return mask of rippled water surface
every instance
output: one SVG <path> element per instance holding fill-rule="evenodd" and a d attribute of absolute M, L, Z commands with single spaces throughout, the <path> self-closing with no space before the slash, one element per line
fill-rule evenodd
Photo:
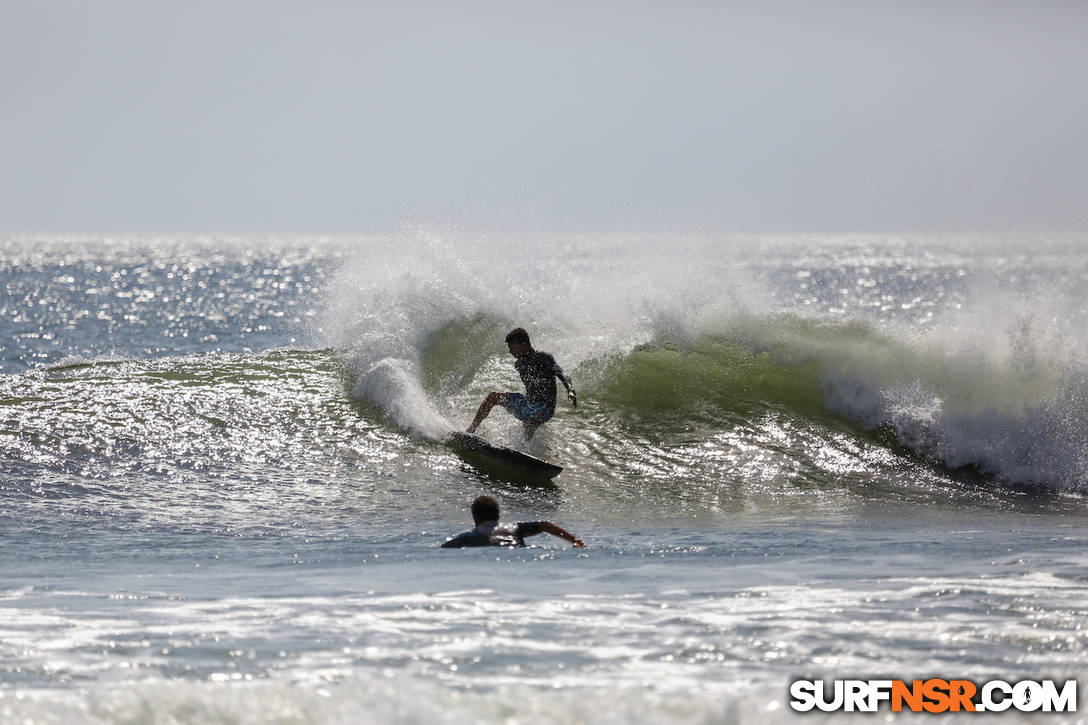
<path fill-rule="evenodd" d="M 458 239 L 415 233 L 387 239 L 8 238 L 0 253 L 0 720 L 27 722 L 648 722 L 789 722 L 788 682 L 799 677 L 1075 678 L 1081 673 L 1088 643 L 1086 524 L 1088 376 L 1085 372 L 1088 260 L 1079 241 L 957 238 L 651 239 L 634 238 Z M 581 405 L 566 406 L 527 444 L 514 421 L 497 409 L 479 432 L 565 466 L 552 486 L 478 469 L 443 444 L 443 432 L 466 425 L 484 393 L 520 386 L 501 338 L 520 324 L 574 376 Z M 506 520 L 554 520 L 587 540 L 585 551 L 541 535 L 529 549 L 441 550 L 437 544 L 471 525 L 467 503 L 484 492 L 500 500 Z M 525 264 L 544 250 L 564 256 L 561 268 Z"/>

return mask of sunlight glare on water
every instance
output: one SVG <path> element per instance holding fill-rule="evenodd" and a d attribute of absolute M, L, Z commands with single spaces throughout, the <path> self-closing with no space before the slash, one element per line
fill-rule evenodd
<path fill-rule="evenodd" d="M 0 384 L 0 559 L 0 717 L 12 721 L 118 723 L 152 716 L 179 722 L 340 722 L 539 718 L 591 722 L 791 721 L 786 685 L 797 676 L 933 676 L 1012 679 L 1075 676 L 1085 648 L 1084 432 L 1083 300 L 1076 295 L 1088 269 L 1083 253 L 995 256 L 975 243 L 851 239 L 676 241 L 689 255 L 661 255 L 662 246 L 636 240 L 563 240 L 569 259 L 592 288 L 508 261 L 501 281 L 480 279 L 474 255 L 513 255 L 498 243 L 450 262 L 451 245 L 412 237 L 381 240 L 8 240 L 0 259 L 4 338 Z M 502 336 L 519 323 L 574 376 L 580 407 L 561 401 L 554 419 L 526 444 L 515 421 L 497 409 L 479 432 L 564 466 L 550 486 L 490 476 L 440 442 L 446 430 L 465 426 L 487 391 L 521 389 Z M 529 549 L 440 550 L 441 541 L 472 526 L 467 503 L 483 492 L 499 499 L 503 521 L 554 521 L 587 540 L 585 551 L 540 535 Z"/>

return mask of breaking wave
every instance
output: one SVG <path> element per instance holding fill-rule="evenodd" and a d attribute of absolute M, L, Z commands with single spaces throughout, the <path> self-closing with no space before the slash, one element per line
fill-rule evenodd
<path fill-rule="evenodd" d="M 435 440 L 467 419 L 481 395 L 492 388 L 517 385 L 501 342 L 505 331 L 516 324 L 529 328 L 537 346 L 556 355 L 594 408 L 633 413 L 657 426 L 694 418 L 705 428 L 735 426 L 737 414 L 755 415 L 772 408 L 813 423 L 846 422 L 863 435 L 874 430 L 944 468 L 971 468 L 1005 482 L 1088 491 L 1088 438 L 1079 422 L 1088 417 L 1088 376 L 1078 354 L 1086 347 L 1075 284 L 1054 284 L 1058 270 L 1032 268 L 1033 276 L 1016 287 L 997 282 L 1010 273 L 987 256 L 949 255 L 945 263 L 923 265 L 915 258 L 863 256 L 848 261 L 767 251 L 750 242 L 727 245 L 689 240 L 666 252 L 659 244 L 628 238 L 555 243 L 543 238 L 513 245 L 486 239 L 475 245 L 418 232 L 360 253 L 331 286 L 326 325 L 332 344 L 344 349 L 355 397 L 382 410 L 397 426 Z M 909 303 L 863 308 L 870 299 L 906 299 Z M 841 296 L 855 294 L 856 314 L 843 314 Z M 832 289 L 844 279 L 858 278 L 856 290 Z"/>

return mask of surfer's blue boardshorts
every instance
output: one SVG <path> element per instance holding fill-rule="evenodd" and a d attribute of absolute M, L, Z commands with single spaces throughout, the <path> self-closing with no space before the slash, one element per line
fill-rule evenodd
<path fill-rule="evenodd" d="M 541 422 L 548 420 L 554 415 L 554 409 L 544 405 L 539 405 L 530 401 L 525 395 L 513 392 L 504 393 L 503 406 L 520 421 L 525 421 L 534 416 Z"/>

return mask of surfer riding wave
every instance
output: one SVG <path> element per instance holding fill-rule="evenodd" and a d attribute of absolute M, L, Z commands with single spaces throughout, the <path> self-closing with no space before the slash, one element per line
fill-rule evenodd
<path fill-rule="evenodd" d="M 516 359 L 514 364 L 525 386 L 526 393 L 492 391 L 482 402 L 471 425 L 467 429 L 467 433 L 473 433 L 495 405 L 500 405 L 522 422 L 526 439 L 530 439 L 540 425 L 552 418 L 555 412 L 557 394 L 556 377 L 562 382 L 573 406 L 577 408 L 577 396 L 571 380 L 550 354 L 536 350 L 532 347 L 528 333 L 522 328 L 514 328 L 505 338 L 509 351 Z"/>

